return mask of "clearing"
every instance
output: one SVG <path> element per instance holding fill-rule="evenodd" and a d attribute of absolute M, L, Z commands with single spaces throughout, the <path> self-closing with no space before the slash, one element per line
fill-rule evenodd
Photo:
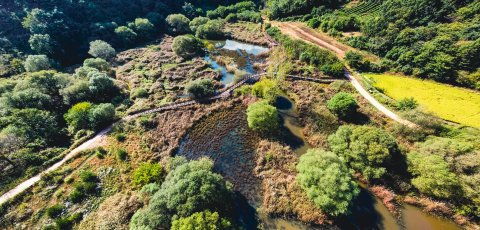
<path fill-rule="evenodd" d="M 480 93 L 465 89 L 431 81 L 399 76 L 384 74 L 364 74 L 370 79 L 374 81 L 374 86 L 383 90 L 385 94 L 394 99 L 399 100 L 408 97 L 412 97 L 416 99 L 420 105 L 424 107 L 428 111 L 433 113 L 443 119 L 474 127 L 480 128 Z"/>

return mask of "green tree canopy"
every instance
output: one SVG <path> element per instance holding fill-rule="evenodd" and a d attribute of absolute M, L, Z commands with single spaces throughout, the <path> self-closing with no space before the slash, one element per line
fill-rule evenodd
<path fill-rule="evenodd" d="M 166 20 L 168 27 L 169 32 L 173 34 L 185 34 L 190 32 L 190 26 L 189 28 L 190 21 L 185 15 L 181 14 L 172 14 L 167 16 Z"/>
<path fill-rule="evenodd" d="M 189 83 L 186 87 L 186 92 L 192 95 L 196 98 L 204 98 L 213 95 L 215 92 L 215 88 L 212 80 L 208 79 L 198 79 Z"/>
<path fill-rule="evenodd" d="M 104 41 L 100 40 L 97 40 L 90 42 L 90 47 L 88 53 L 94 57 L 101 58 L 107 60 L 113 58 L 116 54 L 116 52 L 114 48 L 108 43 Z"/>
<path fill-rule="evenodd" d="M 317 149 L 309 149 L 305 154 L 301 156 L 297 168 L 298 171 L 297 180 L 299 184 L 306 192 L 309 198 L 313 200 L 316 205 L 324 211 L 332 216 L 336 216 L 349 213 L 349 208 L 353 199 L 359 194 L 358 186 L 351 176 L 348 169 L 343 161 L 333 153 Z"/>
<path fill-rule="evenodd" d="M 356 101 L 355 99 L 351 94 L 343 92 L 342 92 L 335 94 L 327 103 L 327 105 L 328 109 L 341 118 L 348 118 L 355 114 L 357 110 L 358 106 Z"/>
<path fill-rule="evenodd" d="M 12 120 L 11 124 L 4 130 L 8 133 L 12 133 L 16 135 L 24 138 L 31 143 L 36 142 L 42 144 L 54 143 L 56 137 L 60 131 L 56 119 L 50 112 L 42 110 L 31 108 L 26 108 L 28 109 L 15 110 L 11 116 Z"/>
<path fill-rule="evenodd" d="M 225 182 L 219 174 L 212 172 L 213 166 L 213 162 L 205 157 L 198 160 L 187 162 L 185 160 L 179 161 L 172 166 L 160 189 L 152 197 L 148 205 L 135 213 L 130 222 L 130 229 L 165 229 L 169 228 L 173 220 L 190 216 L 195 213 L 205 210 L 210 210 L 221 213 L 225 215 L 230 215 L 233 207 L 233 194 L 232 185 Z"/>
<path fill-rule="evenodd" d="M 134 41 L 137 37 L 137 33 L 130 28 L 126 26 L 120 26 L 115 29 L 115 33 L 126 43 L 130 43 Z"/>
<path fill-rule="evenodd" d="M 172 224 L 171 230 L 222 230 L 235 229 L 228 219 L 222 218 L 220 216 L 217 212 L 212 212 L 208 210 L 201 212 L 197 212 L 188 217 L 178 219 L 173 221 Z"/>
<path fill-rule="evenodd" d="M 31 35 L 29 40 L 30 48 L 37 53 L 46 55 L 52 53 L 54 48 L 53 46 L 53 42 L 48 34 L 34 34 L 32 35 Z"/>
<path fill-rule="evenodd" d="M 200 25 L 196 28 L 196 36 L 200 38 L 207 39 L 216 40 L 221 39 L 225 37 L 224 28 L 224 22 L 225 21 L 216 19 L 217 20 L 210 20 L 204 24 Z"/>
<path fill-rule="evenodd" d="M 37 71 L 50 69 L 51 65 L 50 61 L 46 55 L 29 55 L 26 59 L 24 63 L 24 67 L 27 72 L 35 72 Z"/>
<path fill-rule="evenodd" d="M 257 97 L 262 98 L 266 100 L 271 103 L 275 102 L 277 98 L 280 93 L 280 90 L 278 85 L 276 81 L 266 78 L 258 82 L 253 85 L 252 90 L 252 94 Z"/>
<path fill-rule="evenodd" d="M 203 45 L 203 43 L 197 38 L 191 35 L 181 35 L 183 36 L 178 36 L 174 38 L 172 46 L 173 51 L 179 56 L 185 58 L 191 58 L 196 55 L 202 53 Z"/>
<path fill-rule="evenodd" d="M 115 117 L 115 108 L 112 104 L 108 103 L 103 103 L 101 104 L 95 105 L 92 109 L 89 114 L 90 126 L 92 129 L 97 130 L 106 126 L 112 123 Z"/>
<path fill-rule="evenodd" d="M 196 33 L 198 27 L 205 24 L 209 21 L 209 18 L 200 16 L 193 19 L 189 24 L 190 30 L 194 33 Z"/>
<path fill-rule="evenodd" d="M 375 179 L 382 177 L 386 173 L 385 163 L 390 159 L 391 155 L 397 152 L 398 148 L 395 140 L 393 136 L 381 129 L 368 126 L 357 126 L 346 125 L 339 127 L 335 134 L 330 135 L 328 139 L 332 151 L 345 160 L 350 167 L 357 171 L 361 172 L 364 177 L 368 180 Z"/>
<path fill-rule="evenodd" d="M 250 128 L 256 131 L 267 132 L 271 132 L 278 128 L 279 125 L 277 109 L 273 106 L 272 106 L 266 101 L 259 101 L 248 106 L 247 111 L 247 118 L 248 124 Z"/>
<path fill-rule="evenodd" d="M 157 163 L 148 163 L 144 162 L 146 163 L 141 163 L 138 168 L 134 170 L 133 177 L 133 184 L 136 186 L 141 187 L 148 184 L 153 183 L 161 184 L 161 182 L 163 182 L 165 172 L 164 171 L 161 165 Z"/>
<path fill-rule="evenodd" d="M 119 90 L 119 89 L 115 84 L 113 80 L 104 73 L 96 73 L 90 78 L 89 83 L 89 88 L 92 93 L 92 98 L 94 98 L 98 101 L 107 101 L 114 97 L 114 96 L 118 94 Z"/>
<path fill-rule="evenodd" d="M 65 119 L 69 127 L 69 129 L 70 133 L 74 133 L 82 129 L 89 129 L 90 127 L 90 112 L 93 106 L 91 103 L 87 102 L 80 102 L 82 103 L 78 103 L 71 107 L 68 111 L 64 116 Z"/>

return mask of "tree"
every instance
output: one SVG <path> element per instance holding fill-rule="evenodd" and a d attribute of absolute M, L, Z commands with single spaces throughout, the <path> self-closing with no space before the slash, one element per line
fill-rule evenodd
<path fill-rule="evenodd" d="M 137 33 L 136 33 L 130 28 L 126 26 L 120 26 L 115 29 L 115 33 L 127 44 L 133 42 L 137 37 Z"/>
<path fill-rule="evenodd" d="M 398 147 L 393 136 L 381 129 L 368 126 L 357 126 L 345 125 L 339 127 L 339 129 L 333 134 L 329 136 L 328 141 L 333 152 L 344 159 L 350 167 L 357 171 L 361 172 L 364 177 L 368 180 L 380 178 L 386 173 L 385 164 L 390 158 L 390 156 L 398 151 Z"/>
<path fill-rule="evenodd" d="M 135 213 L 130 222 L 130 229 L 168 229 L 172 222 L 172 218 L 183 218 L 204 210 L 209 210 L 227 215 L 231 214 L 233 206 L 233 194 L 232 185 L 224 181 L 222 176 L 213 172 L 213 162 L 205 157 L 198 160 L 187 162 L 185 160 L 179 161 L 171 168 L 160 189 L 151 198 L 148 205 Z"/>
<path fill-rule="evenodd" d="M 26 59 L 24 63 L 24 67 L 27 72 L 34 72 L 42 70 L 46 70 L 50 68 L 51 66 L 50 61 L 46 55 L 29 55 Z"/>
<path fill-rule="evenodd" d="M 49 35 L 47 34 L 34 34 L 30 36 L 29 41 L 30 47 L 31 49 L 39 54 L 45 54 L 43 55 L 51 54 L 53 51 L 53 43 Z"/>
<path fill-rule="evenodd" d="M 82 129 L 88 129 L 91 127 L 90 124 L 90 112 L 93 106 L 91 103 L 87 102 L 80 102 L 82 103 L 78 103 L 71 107 L 68 111 L 64 116 L 65 119 L 69 127 L 68 128 L 70 132 L 72 134 Z"/>
<path fill-rule="evenodd" d="M 358 107 L 357 103 L 355 99 L 351 94 L 343 92 L 342 92 L 335 94 L 327 103 L 327 108 L 335 114 L 340 118 L 344 119 L 347 118 L 351 118 L 356 112 Z"/>
<path fill-rule="evenodd" d="M 189 83 L 186 87 L 186 92 L 189 94 L 193 95 L 194 98 L 204 98 L 213 95 L 215 92 L 215 88 L 212 80 L 208 79 L 198 79 Z"/>
<path fill-rule="evenodd" d="M 114 48 L 108 43 L 104 41 L 100 40 L 96 40 L 91 42 L 90 43 L 90 47 L 88 53 L 94 57 L 102 58 L 103 59 L 107 60 L 113 58 L 116 54 L 116 52 Z"/>
<path fill-rule="evenodd" d="M 439 198 L 451 198 L 459 194 L 460 186 L 457 176 L 452 172 L 449 169 L 448 165 L 443 158 L 439 155 L 429 153 L 417 152 L 412 152 L 407 155 L 409 170 L 414 177 L 412 180 L 412 184 L 421 192 L 428 195 L 432 195 Z"/>
<path fill-rule="evenodd" d="M 90 90 L 88 81 L 83 80 L 80 80 L 76 81 L 72 84 L 61 90 L 61 94 L 63 98 L 64 103 L 67 105 L 71 105 L 84 101 L 88 101 L 91 97 L 91 92 Z"/>
<path fill-rule="evenodd" d="M 167 16 L 166 20 L 168 27 L 169 32 L 173 34 L 185 34 L 190 32 L 190 28 L 189 25 L 190 21 L 187 17 L 182 14 L 172 14 Z"/>
<path fill-rule="evenodd" d="M 99 130 L 99 129 L 108 125 L 114 120 L 115 116 L 115 108 L 112 104 L 108 103 L 102 103 L 104 104 L 95 105 L 91 110 L 88 116 L 90 116 L 88 118 L 90 121 L 90 127 L 95 130 Z"/>
<path fill-rule="evenodd" d="M 235 229 L 231 223 L 228 219 L 222 218 L 220 216 L 217 212 L 212 212 L 208 210 L 203 211 L 195 213 L 190 216 L 178 219 L 173 221 L 172 224 L 171 230 L 222 230 Z"/>
<path fill-rule="evenodd" d="M 248 124 L 250 128 L 256 131 L 267 132 L 271 132 L 278 128 L 279 124 L 278 119 L 278 113 L 276 108 L 272 106 L 266 101 L 259 101 L 248 106 L 247 111 L 247 118 Z"/>
<path fill-rule="evenodd" d="M 332 216 L 336 216 L 349 213 L 349 208 L 353 200 L 359 193 L 358 186 L 351 176 L 348 169 L 343 161 L 333 153 L 317 149 L 309 149 L 305 154 L 300 157 L 300 160 L 296 167 L 298 172 L 297 179 L 300 186 L 306 191 L 307 195 L 318 207 Z"/>
<path fill-rule="evenodd" d="M 206 17 L 200 17 L 202 16 L 194 18 L 189 24 L 189 27 L 192 32 L 195 33 L 196 33 L 198 27 L 207 23 L 210 20 Z"/>
<path fill-rule="evenodd" d="M 173 51 L 179 56 L 185 58 L 191 58 L 194 56 L 202 53 L 203 45 L 203 43 L 197 38 L 191 35 L 181 35 L 183 36 L 178 36 L 174 38 L 172 46 Z"/>
<path fill-rule="evenodd" d="M 17 151 L 26 145 L 26 141 L 23 137 L 10 133 L 4 134 L 0 133 L 0 160 L 3 160 L 7 162 L 13 166 L 15 166 L 15 162 L 10 159 L 9 155 Z"/>
<path fill-rule="evenodd" d="M 216 19 L 218 20 L 210 20 L 206 23 L 201 25 L 196 28 L 196 36 L 200 38 L 207 39 L 215 40 L 221 39 L 225 37 L 224 28 L 224 21 L 220 20 Z"/>
<path fill-rule="evenodd" d="M 25 139 L 30 143 L 46 144 L 54 142 L 56 137 L 60 131 L 55 117 L 50 112 L 42 110 L 31 108 L 26 108 L 28 109 L 15 110 L 11 116 L 13 118 L 11 124 L 6 128 L 7 132 L 18 136 Z"/>
<path fill-rule="evenodd" d="M 104 73 L 95 73 L 90 77 L 89 84 L 89 88 L 92 94 L 92 98 L 94 98 L 98 101 L 107 101 L 114 97 L 119 91 L 118 87 L 115 84 L 113 80 Z"/>
<path fill-rule="evenodd" d="M 83 66 L 89 68 L 94 68 L 102 72 L 106 72 L 110 70 L 110 66 L 108 62 L 105 60 L 101 58 L 89 58 L 84 60 Z"/>
<path fill-rule="evenodd" d="M 38 89 L 33 88 L 29 88 L 24 90 L 14 92 L 6 95 L 6 101 L 8 106 L 12 108 L 20 109 L 29 108 L 46 109 L 51 108 L 52 104 L 52 98 L 48 95 L 38 91 Z"/>
<path fill-rule="evenodd" d="M 153 183 L 161 184 L 161 182 L 163 182 L 165 172 L 164 171 L 161 165 L 157 163 L 141 163 L 138 168 L 134 170 L 133 177 L 133 184 L 138 187 L 141 187 L 148 184 Z"/>
<path fill-rule="evenodd" d="M 252 88 L 252 94 L 257 97 L 262 98 L 266 100 L 271 103 L 275 102 L 277 98 L 280 93 L 280 90 L 278 84 L 273 80 L 266 78 L 254 84 Z"/>
<path fill-rule="evenodd" d="M 134 22 L 131 24 L 129 24 L 130 27 L 135 30 L 136 34 L 144 38 L 148 38 L 152 36 L 154 32 L 155 28 L 155 27 L 148 19 L 144 18 L 136 18 Z"/>

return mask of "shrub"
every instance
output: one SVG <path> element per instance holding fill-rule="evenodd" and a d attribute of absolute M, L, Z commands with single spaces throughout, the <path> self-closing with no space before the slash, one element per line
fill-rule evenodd
<path fill-rule="evenodd" d="M 93 129 L 98 130 L 110 124 L 111 124 L 115 117 L 115 109 L 113 105 L 109 103 L 104 103 L 95 106 L 91 109 L 88 116 L 89 116 L 89 124 Z"/>
<path fill-rule="evenodd" d="M 280 93 L 280 89 L 278 85 L 274 80 L 268 79 L 264 79 L 254 84 L 252 88 L 252 94 L 257 97 L 262 98 L 266 100 L 270 103 L 271 103 L 275 102 L 277 98 Z"/>
<path fill-rule="evenodd" d="M 85 129 L 89 129 L 90 127 L 90 122 L 89 117 L 90 111 L 93 107 L 91 103 L 87 102 L 82 102 L 76 104 L 68 110 L 68 111 L 64 116 L 65 119 L 68 125 L 68 126 L 70 133 L 74 133 L 80 130 Z"/>
<path fill-rule="evenodd" d="M 172 46 L 173 51 L 179 56 L 185 58 L 190 58 L 202 53 L 203 45 L 203 43 L 197 38 L 191 35 L 181 35 L 183 36 L 178 36 L 174 38 Z"/>
<path fill-rule="evenodd" d="M 398 147 L 395 141 L 395 138 L 383 130 L 378 128 L 366 126 L 355 126 L 345 125 L 338 128 L 337 132 L 329 136 L 328 141 L 333 152 L 344 159 L 350 167 L 357 171 L 361 172 L 364 177 L 368 180 L 381 178 L 386 171 L 385 167 L 385 163 L 390 159 L 392 155 L 398 152 Z"/>
<path fill-rule="evenodd" d="M 352 95 L 348 93 L 341 92 L 336 94 L 327 102 L 327 105 L 328 109 L 338 116 L 340 118 L 349 118 L 353 116 L 356 112 L 358 107 L 357 103 L 355 99 Z"/>
<path fill-rule="evenodd" d="M 193 95 L 194 98 L 202 98 L 210 96 L 214 94 L 215 93 L 215 89 L 213 83 L 213 81 L 209 79 L 198 79 L 189 83 L 186 87 L 186 92 L 189 94 Z"/>
<path fill-rule="evenodd" d="M 398 101 L 397 105 L 397 109 L 402 111 L 411 110 L 415 109 L 418 105 L 417 101 L 412 97 L 408 97 L 410 98 L 405 98 Z"/>
<path fill-rule="evenodd" d="M 28 41 L 32 50 L 39 54 L 43 54 L 45 55 L 50 54 L 53 52 L 54 46 L 53 48 L 53 43 L 50 37 L 50 35 L 46 34 L 32 34 L 29 39 Z"/>
<path fill-rule="evenodd" d="M 133 178 L 133 184 L 138 187 L 141 187 L 147 184 L 152 183 L 156 183 L 160 184 L 163 180 L 164 175 L 164 171 L 160 164 L 156 163 L 143 163 L 134 171 Z"/>
<path fill-rule="evenodd" d="M 139 38 L 140 37 L 144 39 L 148 39 L 149 38 L 153 35 L 155 28 L 155 27 L 148 19 L 144 18 L 137 18 L 134 20 L 135 21 L 128 24 L 129 27 L 135 30 L 135 31 Z"/>
<path fill-rule="evenodd" d="M 129 43 L 134 41 L 137 37 L 137 33 L 136 33 L 130 28 L 126 26 L 120 26 L 115 29 L 115 34 L 117 34 L 125 43 Z"/>
<path fill-rule="evenodd" d="M 182 158 L 177 161 L 177 157 L 172 160 L 177 163 L 171 164 L 170 171 L 160 189 L 151 198 L 148 205 L 135 213 L 130 222 L 130 229 L 168 229 L 172 222 L 172 218 L 178 219 L 190 216 L 195 213 L 205 210 L 209 210 L 227 215 L 231 214 L 233 206 L 233 194 L 232 185 L 223 180 L 222 176 L 213 172 L 213 162 L 205 158 L 189 162 Z"/>
<path fill-rule="evenodd" d="M 297 166 L 298 173 L 297 180 L 299 184 L 306 192 L 308 197 L 322 210 L 333 216 L 336 216 L 349 213 L 349 208 L 353 200 L 359 193 L 358 186 L 351 176 L 348 169 L 343 161 L 333 153 L 317 149 L 309 149 L 306 154 L 302 155 Z"/>
<path fill-rule="evenodd" d="M 27 72 L 37 72 L 37 71 L 50 69 L 51 65 L 50 61 L 46 55 L 29 55 L 26 59 L 24 63 L 24 67 Z"/>
<path fill-rule="evenodd" d="M 97 101 L 108 101 L 112 99 L 113 97 L 119 93 L 119 89 L 115 84 L 113 80 L 104 73 L 95 73 L 90 77 L 89 82 L 89 88 L 91 92 L 91 97 Z"/>
<path fill-rule="evenodd" d="M 124 142 L 126 139 L 126 138 L 125 134 L 121 133 L 119 133 L 115 135 L 115 139 L 120 142 Z"/>
<path fill-rule="evenodd" d="M 55 219 L 56 226 L 57 228 L 62 230 L 65 229 L 71 229 L 73 224 L 77 221 L 78 221 L 82 218 L 82 214 L 81 213 L 77 213 L 66 217 L 57 219 L 56 221 Z"/>
<path fill-rule="evenodd" d="M 59 204 L 57 204 L 52 206 L 51 206 L 46 209 L 46 215 L 51 218 L 55 218 L 59 216 L 62 212 L 64 208 L 63 205 Z"/>
<path fill-rule="evenodd" d="M 206 23 L 210 20 L 206 17 L 196 17 L 189 23 L 189 27 L 192 32 L 195 33 L 196 33 L 197 28 L 201 25 L 207 24 Z"/>
<path fill-rule="evenodd" d="M 108 43 L 104 41 L 100 40 L 97 40 L 90 42 L 90 47 L 88 53 L 94 57 L 101 58 L 107 60 L 113 58 L 116 54 L 116 52 L 114 48 Z"/>
<path fill-rule="evenodd" d="M 98 69 L 96 70 L 106 72 L 110 70 L 110 66 L 108 62 L 104 59 L 100 58 L 89 58 L 84 60 L 83 65 L 84 67 Z M 89 74 L 85 75 L 88 76 L 88 75 Z"/>
<path fill-rule="evenodd" d="M 80 180 L 84 182 L 95 182 L 97 181 L 97 177 L 92 171 L 88 170 L 83 170 L 85 171 L 82 171 L 79 175 Z"/>
<path fill-rule="evenodd" d="M 122 148 L 116 150 L 116 155 L 117 159 L 118 159 L 122 161 L 123 161 L 127 160 L 128 156 L 128 154 L 126 150 L 124 149 L 120 149 Z"/>
<path fill-rule="evenodd" d="M 190 21 L 187 17 L 182 14 L 172 14 L 167 16 L 166 20 L 168 27 L 169 32 L 175 34 L 185 34 L 190 32 L 190 26 L 189 28 Z"/>
<path fill-rule="evenodd" d="M 147 98 L 149 94 L 147 90 L 143 88 L 141 88 L 136 90 L 132 93 L 131 97 L 132 99 L 139 98 Z"/>
<path fill-rule="evenodd" d="M 207 39 L 216 40 L 221 39 L 225 37 L 224 30 L 224 22 L 221 20 L 209 20 L 208 22 L 197 27 L 196 32 L 196 36 L 200 38 Z"/>
<path fill-rule="evenodd" d="M 259 101 L 248 106 L 247 112 L 247 116 L 248 126 L 252 129 L 256 131 L 267 132 L 271 132 L 278 128 L 279 124 L 278 119 L 278 113 L 276 108 L 270 105 L 269 105 L 267 101 Z"/>
<path fill-rule="evenodd" d="M 201 228 L 202 229 L 223 229 L 221 230 L 235 229 L 228 219 L 222 218 L 220 216 L 217 212 L 211 212 L 208 210 L 203 211 L 195 213 L 190 216 L 178 219 L 173 221 L 172 224 L 171 230 L 193 230 Z"/>

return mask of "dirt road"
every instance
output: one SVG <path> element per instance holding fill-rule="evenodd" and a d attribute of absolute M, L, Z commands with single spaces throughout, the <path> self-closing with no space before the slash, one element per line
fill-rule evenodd
<path fill-rule="evenodd" d="M 303 40 L 329 50 L 336 54 L 341 60 L 349 50 L 353 50 L 353 48 L 339 42 L 325 34 L 314 30 L 308 27 L 301 23 L 295 22 L 272 22 L 272 25 L 276 26 L 285 34 L 297 39 Z M 354 87 L 367 101 L 381 112 L 387 116 L 395 121 L 412 128 L 419 127 L 414 123 L 409 121 L 402 118 L 384 106 L 373 97 L 368 92 L 360 83 L 351 72 L 345 70 L 345 77 L 348 78 L 351 83 Z"/>

